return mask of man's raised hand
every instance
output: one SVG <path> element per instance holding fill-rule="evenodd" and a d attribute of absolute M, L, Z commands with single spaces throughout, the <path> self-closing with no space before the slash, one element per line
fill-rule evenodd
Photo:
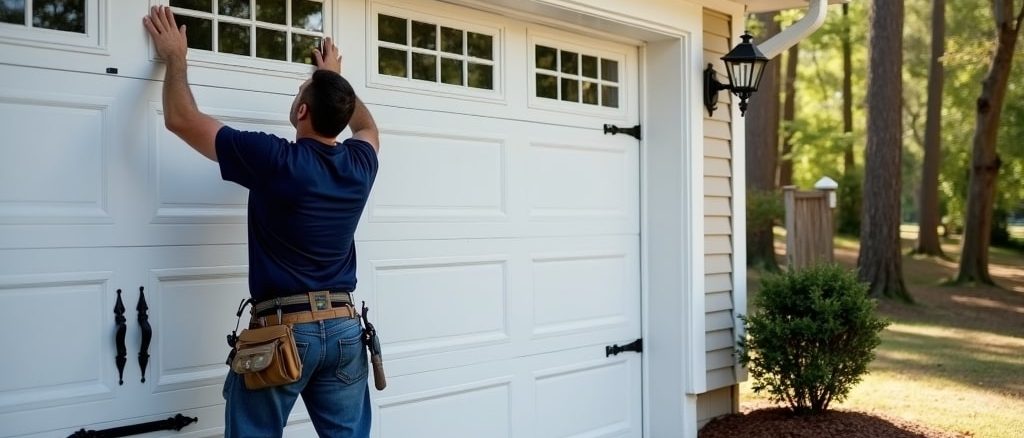
<path fill-rule="evenodd" d="M 326 37 L 323 41 L 323 52 L 318 48 L 313 50 L 313 53 L 317 68 L 332 71 L 341 74 L 341 56 L 331 37 Z"/>
<path fill-rule="evenodd" d="M 154 42 L 158 55 L 165 60 L 179 59 L 184 61 L 187 51 L 187 44 L 186 29 L 184 25 L 179 27 L 175 22 L 173 13 L 168 6 L 152 6 L 149 15 L 143 17 L 143 23 Z"/>

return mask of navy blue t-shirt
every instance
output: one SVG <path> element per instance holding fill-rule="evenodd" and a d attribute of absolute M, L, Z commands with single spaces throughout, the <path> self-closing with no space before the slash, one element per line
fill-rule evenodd
<path fill-rule="evenodd" d="M 249 189 L 248 211 L 249 284 L 252 297 L 257 302 L 276 297 L 321 290 L 354 290 L 356 286 L 356 257 L 354 233 L 379 168 L 376 153 L 369 143 L 352 138 L 332 147 L 308 138 L 293 142 L 265 133 L 239 131 L 226 126 L 220 129 L 216 137 L 216 152 L 223 179 L 235 182 Z"/>

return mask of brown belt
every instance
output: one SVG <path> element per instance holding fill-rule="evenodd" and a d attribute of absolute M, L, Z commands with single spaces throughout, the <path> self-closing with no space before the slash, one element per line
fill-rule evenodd
<path fill-rule="evenodd" d="M 285 324 L 294 324 L 318 321 L 337 318 L 357 318 L 360 316 L 353 306 L 348 305 L 344 306 L 320 311 L 302 311 L 286 313 L 282 313 L 279 320 L 277 313 L 261 317 L 254 318 L 253 321 L 262 326 Z"/>

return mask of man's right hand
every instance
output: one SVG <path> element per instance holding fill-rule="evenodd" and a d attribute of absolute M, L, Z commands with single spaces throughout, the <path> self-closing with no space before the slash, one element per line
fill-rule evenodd
<path fill-rule="evenodd" d="M 319 49 L 314 49 L 313 53 L 317 68 L 337 72 L 335 73 L 341 74 L 341 56 L 331 37 L 326 37 L 323 41 L 323 52 Z"/>

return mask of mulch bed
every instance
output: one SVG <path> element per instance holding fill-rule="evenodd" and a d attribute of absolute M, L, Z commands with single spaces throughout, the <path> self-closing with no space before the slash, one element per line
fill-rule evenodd
<path fill-rule="evenodd" d="M 776 407 L 762 407 L 757 409 L 744 408 L 741 413 L 731 415 L 714 420 L 705 426 L 699 433 L 699 438 L 811 438 L 834 437 L 869 438 L 959 438 L 972 436 L 941 431 L 904 420 L 879 414 L 845 410 L 831 410 L 821 415 L 814 416 L 796 417 L 787 409 Z"/>

